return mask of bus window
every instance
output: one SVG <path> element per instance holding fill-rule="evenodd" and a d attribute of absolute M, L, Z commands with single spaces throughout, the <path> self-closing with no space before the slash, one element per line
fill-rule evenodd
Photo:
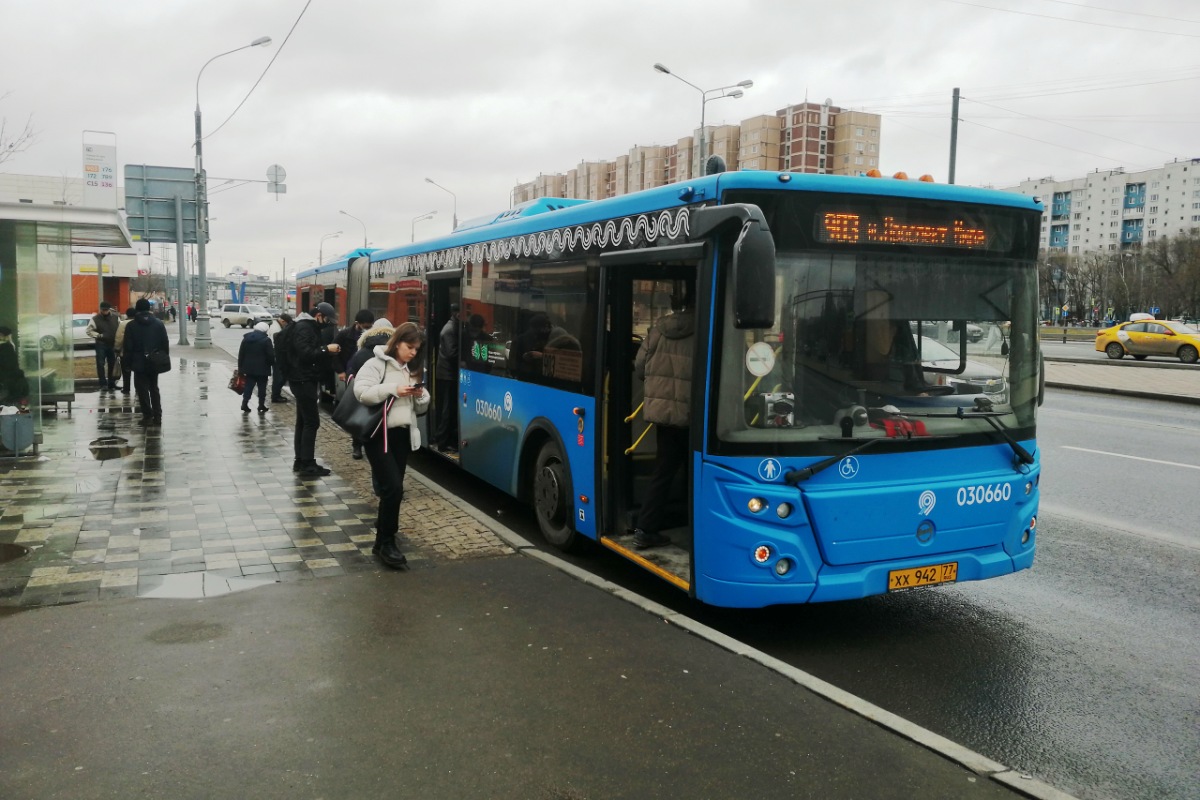
<path fill-rule="evenodd" d="M 586 299 L 597 291 L 597 268 L 583 261 L 539 266 L 534 270 L 527 262 L 492 264 L 487 277 L 478 278 L 480 301 L 468 300 L 466 305 L 492 320 L 488 370 L 493 374 L 506 374 L 527 381 L 585 393 L 593 392 L 595 305 Z"/>

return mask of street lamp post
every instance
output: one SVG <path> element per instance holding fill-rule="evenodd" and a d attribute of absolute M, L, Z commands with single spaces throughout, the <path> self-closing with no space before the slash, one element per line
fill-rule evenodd
<path fill-rule="evenodd" d="M 739 98 L 743 96 L 742 89 L 753 87 L 753 81 L 748 79 L 740 81 L 735 84 L 705 90 L 674 73 L 664 65 L 660 63 L 654 63 L 654 69 L 664 74 L 672 76 L 696 90 L 702 95 L 702 105 L 700 129 L 699 159 L 698 172 L 703 176 L 704 162 L 706 151 L 706 131 L 705 126 L 706 104 L 711 100 L 726 98 Z"/>
<path fill-rule="evenodd" d="M 195 345 L 196 349 L 207 349 L 212 347 L 207 309 L 206 264 L 205 249 L 207 234 L 206 201 L 206 184 L 202 154 L 202 118 L 199 97 L 199 85 L 204 69 L 215 60 L 238 51 L 252 47 L 269 45 L 272 41 L 270 37 L 259 37 L 250 43 L 210 58 L 202 67 L 198 74 L 196 82 L 195 131 L 195 180 L 197 259 L 198 280 L 203 300 L 203 309 L 198 312 Z"/>
<path fill-rule="evenodd" d="M 368 246 L 366 225 L 362 220 L 354 216 L 343 210 L 339 210 L 339 214 L 345 215 L 359 222 L 363 229 L 363 247 L 365 250 Z"/>
<path fill-rule="evenodd" d="M 432 218 L 437 212 L 434 210 L 418 216 L 412 219 L 412 231 L 411 242 L 415 242 L 415 226 L 417 222 Z"/>
<path fill-rule="evenodd" d="M 450 194 L 453 199 L 453 208 L 452 231 L 457 229 L 457 227 L 456 194 L 442 186 L 426 176 L 425 182 L 429 183 L 442 190 Z"/>
<path fill-rule="evenodd" d="M 324 265 L 323 256 L 323 244 L 326 239 L 336 238 L 342 234 L 342 230 L 337 232 L 329 233 L 322 236 L 319 247 L 319 256 L 317 264 L 317 268 Z"/>

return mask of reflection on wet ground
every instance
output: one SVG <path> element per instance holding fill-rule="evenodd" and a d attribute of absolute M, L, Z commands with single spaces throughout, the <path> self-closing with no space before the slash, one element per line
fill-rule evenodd
<path fill-rule="evenodd" d="M 80 394 L 72 418 L 47 418 L 40 458 L 11 459 L 0 463 L 0 542 L 20 557 L 0 563 L 0 604 L 29 606 L 123 597 L 204 597 L 275 582 L 376 569 L 369 552 L 373 541 L 374 508 L 335 474 L 321 479 L 298 479 L 292 472 L 292 417 L 279 422 L 270 415 L 244 418 L 237 397 L 207 391 L 227 383 L 230 365 L 183 360 L 161 383 L 165 418 L 161 426 L 141 428 L 135 402 L 120 394 Z M 410 563 L 420 566 L 420 553 L 411 553 Z"/>
<path fill-rule="evenodd" d="M 134 447 L 129 444 L 129 440 L 124 437 L 116 436 L 109 436 L 96 439 L 89 443 L 89 449 L 93 458 L 100 461 L 114 459 L 128 456 L 134 452 Z"/>
<path fill-rule="evenodd" d="M 29 552 L 28 548 L 13 544 L 0 543 L 0 564 L 16 560 L 27 555 Z"/>

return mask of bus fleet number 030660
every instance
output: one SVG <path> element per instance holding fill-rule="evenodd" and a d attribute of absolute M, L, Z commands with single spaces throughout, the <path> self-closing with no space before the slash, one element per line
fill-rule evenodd
<path fill-rule="evenodd" d="M 986 503 L 1003 502 L 1011 499 L 1011 485 L 1007 483 L 984 486 L 982 485 L 962 487 L 958 488 L 956 500 L 959 506 L 966 506 Z"/>

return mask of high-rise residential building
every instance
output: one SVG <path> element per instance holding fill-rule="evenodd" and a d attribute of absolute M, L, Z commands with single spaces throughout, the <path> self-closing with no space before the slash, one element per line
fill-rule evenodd
<path fill-rule="evenodd" d="M 1040 245 L 1045 251 L 1074 255 L 1098 251 L 1113 251 L 1141 246 L 1162 237 L 1173 237 L 1200 228 L 1200 158 L 1170 162 L 1159 168 L 1130 173 L 1122 169 L 1098 170 L 1083 177 L 1059 181 L 1051 177 L 1028 180 L 1003 190 L 1041 199 L 1044 205 Z"/>
<path fill-rule="evenodd" d="M 588 199 L 611 197 L 684 180 L 702 174 L 704 166 L 700 164 L 700 140 L 703 135 L 705 160 L 714 155 L 722 157 L 729 169 L 782 171 L 853 175 L 879 168 L 881 116 L 842 108 L 826 103 L 805 102 L 741 121 L 739 125 L 706 126 L 670 145 L 637 145 L 610 161 L 584 162 L 560 176 L 562 184 L 550 182 L 545 175 L 514 187 L 512 194 L 515 204 L 545 196 L 561 196 Z"/>

